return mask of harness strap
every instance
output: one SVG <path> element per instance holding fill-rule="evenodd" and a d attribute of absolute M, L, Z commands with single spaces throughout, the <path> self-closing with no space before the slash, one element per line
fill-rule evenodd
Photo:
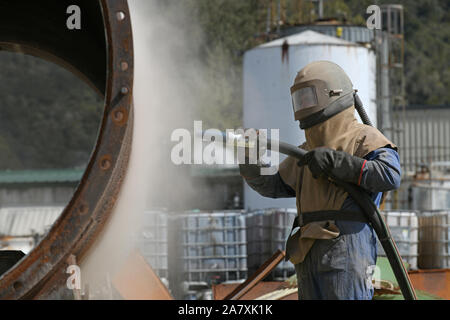
<path fill-rule="evenodd" d="M 314 222 L 318 222 L 330 220 L 339 220 L 360 222 L 365 223 L 369 223 L 369 221 L 366 217 L 362 212 L 345 211 L 335 210 L 328 210 L 324 211 L 320 211 L 301 213 L 295 218 L 293 228 L 298 227 L 302 227 L 307 224 Z"/>

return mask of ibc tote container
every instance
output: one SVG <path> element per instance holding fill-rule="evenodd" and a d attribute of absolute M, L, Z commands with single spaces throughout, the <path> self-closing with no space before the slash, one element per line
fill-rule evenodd
<path fill-rule="evenodd" d="M 142 255 L 151 266 L 154 271 L 160 278 L 168 280 L 168 212 L 163 210 L 153 210 L 151 211 L 145 211 L 143 216 L 142 227 L 138 241 L 138 248 Z"/>
<path fill-rule="evenodd" d="M 422 269 L 433 269 L 450 268 L 450 211 L 440 211 L 436 212 L 423 212 L 419 217 L 419 267 Z"/>
<path fill-rule="evenodd" d="M 419 227 L 418 219 L 418 215 L 416 211 L 400 211 L 385 211 L 381 213 L 391 232 L 403 261 L 408 263 L 411 269 L 418 269 L 418 225 Z M 385 257 L 386 255 L 378 239 L 377 240 L 377 246 L 378 256 L 381 256 Z"/>
<path fill-rule="evenodd" d="M 253 273 L 268 259 L 279 249 L 285 251 L 285 243 L 291 230 L 293 222 L 297 214 L 297 209 L 267 209 L 254 211 L 248 214 L 246 218 L 247 232 L 247 260 L 249 271 L 249 276 Z M 291 262 L 283 260 L 266 279 L 277 280 L 284 280 L 295 273 L 294 266 Z"/>
<path fill-rule="evenodd" d="M 222 211 L 218 212 L 185 213 L 174 216 L 175 239 L 174 243 L 176 259 L 175 264 L 178 281 L 188 284 L 201 282 L 209 284 L 230 281 L 242 280 L 247 278 L 246 230 L 245 218 L 240 211 Z"/>

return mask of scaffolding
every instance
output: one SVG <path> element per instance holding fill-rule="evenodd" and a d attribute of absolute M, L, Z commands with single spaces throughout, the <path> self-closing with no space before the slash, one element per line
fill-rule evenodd
<path fill-rule="evenodd" d="M 400 136 L 398 123 L 403 121 L 402 117 L 394 115 L 393 109 L 402 109 L 404 114 L 406 104 L 405 95 L 404 56 L 404 17 L 402 5 L 389 5 L 381 5 L 382 29 L 380 30 L 374 29 L 375 35 L 375 45 L 377 52 L 377 71 L 378 121 L 378 126 L 381 132 L 387 137 L 397 142 Z"/>

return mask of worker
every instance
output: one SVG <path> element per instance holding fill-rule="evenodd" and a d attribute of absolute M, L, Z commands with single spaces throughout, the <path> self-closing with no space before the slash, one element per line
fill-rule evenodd
<path fill-rule="evenodd" d="M 257 164 L 240 164 L 240 171 L 249 186 L 263 196 L 273 198 L 296 197 L 298 215 L 286 244 L 286 256 L 295 266 L 298 284 L 298 295 L 301 300 L 311 299 L 318 300 L 326 299 L 371 300 L 374 292 L 372 278 L 376 263 L 377 252 L 375 232 L 354 200 L 342 189 L 333 184 L 333 179 L 351 183 L 364 189 L 379 207 L 387 191 L 398 188 L 401 180 L 401 170 L 396 146 L 375 128 L 358 122 L 355 116 L 355 106 L 356 92 L 351 81 L 342 68 L 330 61 L 317 61 L 309 64 L 298 73 L 291 91 L 295 120 L 299 121 L 300 129 L 304 129 L 306 142 L 299 147 L 308 151 L 302 161 L 292 157 L 286 158 L 279 166 L 277 174 L 271 175 L 262 175 Z"/>

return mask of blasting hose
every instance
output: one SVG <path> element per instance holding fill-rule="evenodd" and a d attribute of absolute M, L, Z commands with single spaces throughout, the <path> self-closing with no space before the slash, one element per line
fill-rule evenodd
<path fill-rule="evenodd" d="M 361 100 L 355 91 L 354 96 L 354 102 L 355 108 L 364 124 L 371 126 L 373 126 L 364 108 Z"/>

